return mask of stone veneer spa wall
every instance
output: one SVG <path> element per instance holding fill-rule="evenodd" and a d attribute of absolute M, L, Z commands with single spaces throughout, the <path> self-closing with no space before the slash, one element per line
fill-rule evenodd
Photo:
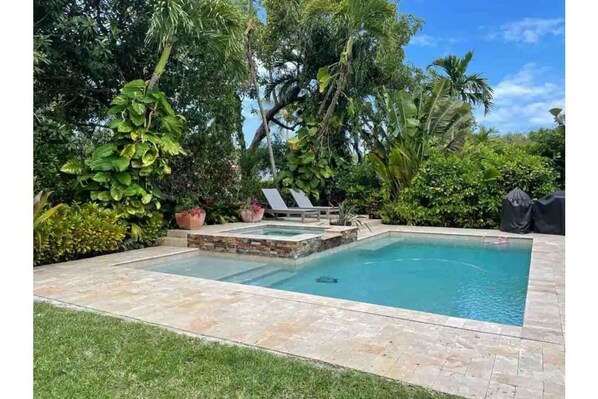
<path fill-rule="evenodd" d="M 353 242 L 357 240 L 358 227 L 342 230 L 329 234 L 325 234 L 302 239 L 281 239 L 233 236 L 212 235 L 204 234 L 187 234 L 187 240 L 188 247 L 193 247 L 206 251 L 245 254 L 295 259 Z"/>

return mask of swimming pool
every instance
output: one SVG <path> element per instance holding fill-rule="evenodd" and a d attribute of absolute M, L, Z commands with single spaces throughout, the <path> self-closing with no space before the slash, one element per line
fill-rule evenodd
<path fill-rule="evenodd" d="M 485 243 L 481 240 L 475 241 L 457 238 L 450 239 L 421 236 L 388 236 L 362 242 L 354 246 L 292 266 L 280 262 L 230 259 L 208 256 L 201 256 L 149 266 L 147 270 L 253 285 L 322 296 L 331 297 L 491 322 L 521 326 L 523 321 L 531 255 L 531 243 Z"/>
<path fill-rule="evenodd" d="M 244 228 L 225 231 L 225 233 L 231 233 L 243 235 L 270 236 L 291 237 L 303 234 L 321 234 L 327 229 L 322 227 L 282 226 L 269 226 L 265 226 Z"/>

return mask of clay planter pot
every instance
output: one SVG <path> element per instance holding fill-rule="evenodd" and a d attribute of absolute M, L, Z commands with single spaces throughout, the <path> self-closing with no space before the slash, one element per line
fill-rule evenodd
<path fill-rule="evenodd" d="M 179 228 L 189 230 L 195 230 L 201 228 L 205 221 L 206 213 L 204 212 L 198 215 L 193 215 L 189 213 L 183 215 L 183 211 L 175 214 L 176 221 Z"/>
<path fill-rule="evenodd" d="M 254 212 L 253 210 L 249 209 L 244 209 L 240 211 L 240 215 L 243 222 L 249 223 L 253 223 L 261 221 L 264 215 L 264 213 L 265 209 L 263 208 L 259 210 Z"/>

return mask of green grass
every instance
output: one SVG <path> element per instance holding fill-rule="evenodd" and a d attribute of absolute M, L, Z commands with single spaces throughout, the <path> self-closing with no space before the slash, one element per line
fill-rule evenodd
<path fill-rule="evenodd" d="M 34 308 L 34 386 L 35 398 L 265 398 L 448 398 L 448 396 L 401 384 L 363 373 L 320 367 L 309 362 L 277 356 L 263 351 L 208 342 L 167 331 L 160 328 L 87 312 L 75 311 L 37 302 Z"/>

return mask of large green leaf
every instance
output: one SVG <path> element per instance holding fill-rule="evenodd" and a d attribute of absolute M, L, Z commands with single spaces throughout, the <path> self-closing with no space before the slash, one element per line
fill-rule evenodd
<path fill-rule="evenodd" d="M 111 103 L 112 105 L 121 106 L 128 104 L 128 101 L 126 97 L 122 95 L 118 95 L 113 99 Z"/>
<path fill-rule="evenodd" d="M 126 172 L 120 172 L 115 175 L 117 181 L 118 181 L 125 186 L 129 186 L 131 183 L 132 179 L 130 173 Z"/>
<path fill-rule="evenodd" d="M 114 143 L 107 143 L 96 148 L 92 154 L 92 158 L 105 158 L 111 155 L 116 151 L 117 147 L 118 146 Z"/>
<path fill-rule="evenodd" d="M 319 92 L 322 93 L 325 91 L 329 84 L 331 79 L 329 68 L 326 66 L 319 68 L 319 69 L 317 73 L 317 79 L 319 88 Z"/>
<path fill-rule="evenodd" d="M 97 199 L 104 202 L 107 202 L 111 200 L 111 196 L 109 191 L 104 191 L 97 194 Z"/>
<path fill-rule="evenodd" d="M 129 110 L 133 113 L 137 115 L 144 115 L 145 113 L 145 109 L 146 109 L 144 104 L 139 102 L 134 102 L 129 106 Z"/>
<path fill-rule="evenodd" d="M 120 201 L 123 197 L 123 190 L 118 187 L 117 185 L 113 184 L 110 189 L 110 193 L 111 197 L 114 201 Z"/>
<path fill-rule="evenodd" d="M 125 108 L 125 106 L 123 105 L 114 105 L 107 111 L 107 115 L 117 115 L 121 113 Z"/>
<path fill-rule="evenodd" d="M 111 157 L 107 158 L 100 158 L 92 160 L 90 164 L 90 168 L 94 171 L 109 171 L 114 170 L 114 168 L 112 162 L 114 159 L 114 157 Z"/>
<path fill-rule="evenodd" d="M 146 143 L 137 143 L 136 146 L 136 150 L 134 155 L 133 158 L 137 159 L 141 159 L 150 148 L 150 144 Z"/>
<path fill-rule="evenodd" d="M 117 131 L 122 133 L 131 132 L 133 129 L 133 127 L 125 121 L 126 122 L 124 122 L 118 126 Z"/>
<path fill-rule="evenodd" d="M 158 152 L 156 148 L 151 148 L 143 155 L 142 160 L 143 167 L 151 165 L 158 157 Z"/>
<path fill-rule="evenodd" d="M 104 172 L 98 172 L 93 176 L 93 180 L 100 183 L 107 182 L 110 178 L 111 177 L 110 173 Z"/>
<path fill-rule="evenodd" d="M 154 169 L 153 165 L 149 165 L 151 166 L 146 166 L 141 168 L 139 172 L 139 175 L 142 176 L 147 176 L 151 175 Z"/>
<path fill-rule="evenodd" d="M 136 149 L 136 145 L 135 143 L 131 143 L 124 146 L 123 150 L 119 153 L 122 157 L 133 158 L 134 154 L 135 156 Z"/>
<path fill-rule="evenodd" d="M 314 151 L 310 151 L 301 156 L 301 163 L 303 164 L 307 164 L 312 163 L 315 159 L 315 154 L 312 152 Z"/>
<path fill-rule="evenodd" d="M 145 121 L 145 115 L 143 114 L 138 115 L 131 113 L 129 116 L 132 123 L 136 126 L 140 126 L 144 125 Z"/>
<path fill-rule="evenodd" d="M 118 118 L 116 119 L 112 119 L 114 120 L 110 121 L 109 126 L 111 129 L 115 129 L 119 127 L 118 126 L 124 122 L 123 119 Z"/>
<path fill-rule="evenodd" d="M 64 173 L 71 174 L 78 174 L 82 173 L 83 168 L 83 164 L 82 161 L 73 159 L 68 161 L 61 167 L 60 171 Z"/>
<path fill-rule="evenodd" d="M 142 196 L 141 201 L 144 205 L 147 204 L 152 200 L 153 196 L 151 193 L 146 193 L 146 194 Z"/>
<path fill-rule="evenodd" d="M 130 197 L 139 194 L 140 190 L 142 190 L 142 189 L 138 184 L 134 183 L 128 187 L 123 190 L 123 195 L 127 197 Z"/>
<path fill-rule="evenodd" d="M 145 81 L 141 79 L 136 79 L 138 80 L 134 80 L 127 83 L 123 86 L 123 89 L 140 89 L 145 88 Z"/>
<path fill-rule="evenodd" d="M 112 160 L 112 164 L 117 171 L 121 172 L 125 171 L 128 167 L 129 165 L 130 159 L 126 157 L 120 157 Z"/>

